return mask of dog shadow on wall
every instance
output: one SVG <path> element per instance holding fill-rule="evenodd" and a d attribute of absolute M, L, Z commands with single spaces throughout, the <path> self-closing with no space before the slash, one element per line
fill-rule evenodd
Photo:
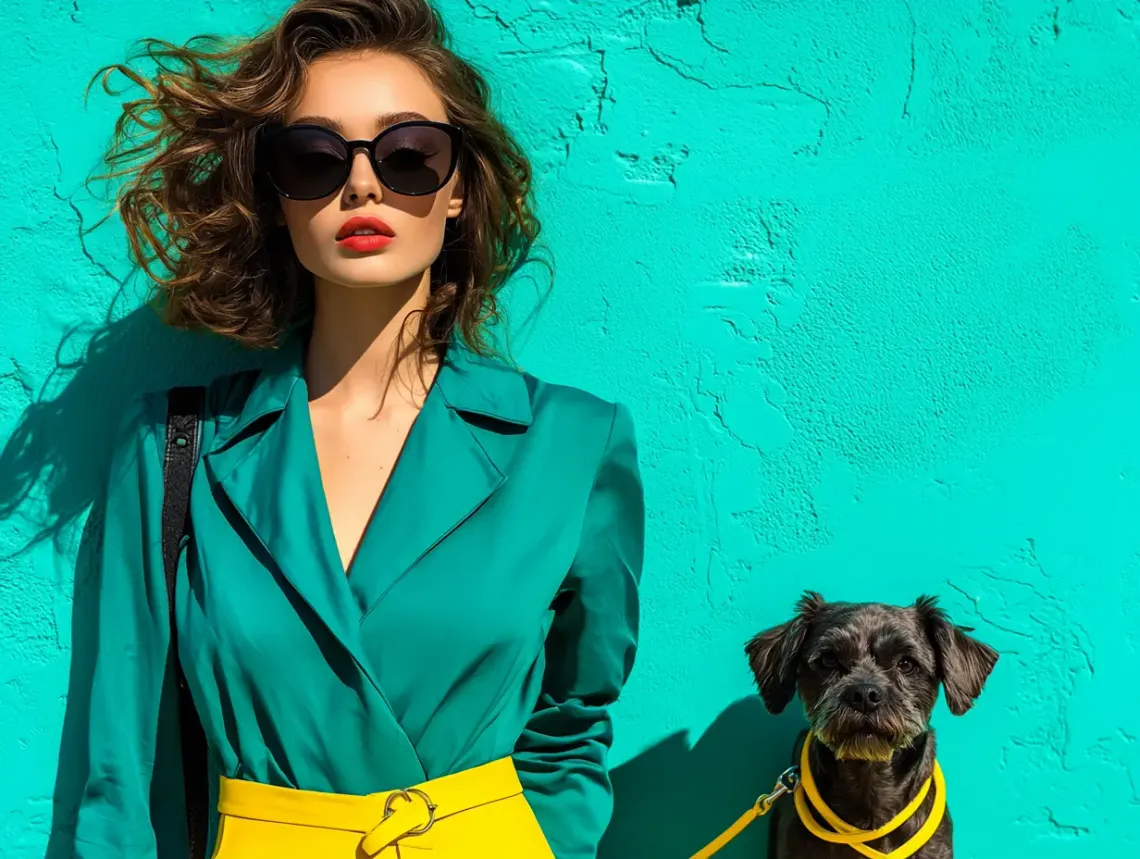
<path fill-rule="evenodd" d="M 794 706 L 778 716 L 769 715 L 757 695 L 734 702 L 692 745 L 688 732 L 677 732 L 612 771 L 614 790 L 614 813 L 598 859 L 628 859 L 641 856 L 657 859 L 688 859 L 744 813 L 760 794 L 770 792 L 779 774 L 791 765 L 796 739 L 807 724 Z M 761 818 L 718 853 L 718 859 L 762 859 L 766 854 L 769 818 Z"/>

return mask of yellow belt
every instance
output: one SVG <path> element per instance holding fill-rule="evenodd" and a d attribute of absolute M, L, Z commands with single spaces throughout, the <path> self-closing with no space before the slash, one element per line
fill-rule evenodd
<path fill-rule="evenodd" d="M 488 764 L 438 778 L 414 787 L 360 796 L 297 790 L 226 778 L 221 778 L 218 809 L 222 815 L 259 821 L 333 829 L 363 834 L 360 846 L 366 856 L 373 857 L 402 838 L 424 834 L 438 821 L 482 805 L 521 794 L 522 788 L 511 759 L 505 758 Z"/>

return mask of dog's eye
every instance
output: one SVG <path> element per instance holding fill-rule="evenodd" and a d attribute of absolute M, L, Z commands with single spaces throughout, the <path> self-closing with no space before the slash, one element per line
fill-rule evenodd
<path fill-rule="evenodd" d="M 820 665 L 824 668 L 829 670 L 833 670 L 839 667 L 839 661 L 835 654 L 830 652 L 827 652 L 822 654 L 819 658 Z"/>
<path fill-rule="evenodd" d="M 901 674 L 908 675 L 914 672 L 917 667 L 917 663 L 909 657 L 904 656 L 899 659 L 896 666 Z"/>

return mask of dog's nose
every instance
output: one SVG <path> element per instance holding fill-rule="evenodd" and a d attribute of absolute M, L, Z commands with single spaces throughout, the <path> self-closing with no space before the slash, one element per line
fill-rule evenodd
<path fill-rule="evenodd" d="M 877 709 L 882 702 L 883 694 L 880 687 L 872 683 L 859 683 L 849 688 L 845 697 L 847 705 L 860 712 L 868 713 Z"/>

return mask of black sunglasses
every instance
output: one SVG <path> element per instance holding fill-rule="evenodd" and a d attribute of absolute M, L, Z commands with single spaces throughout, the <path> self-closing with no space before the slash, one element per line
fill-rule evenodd
<path fill-rule="evenodd" d="M 425 196 L 437 192 L 450 180 L 457 166 L 464 139 L 464 131 L 460 126 L 425 120 L 411 120 L 390 125 L 371 140 L 347 140 L 336 132 L 321 125 L 301 124 L 281 126 L 265 132 L 261 139 L 263 168 L 275 190 L 283 197 L 299 200 L 316 200 L 330 195 L 342 187 L 349 177 L 353 157 L 358 149 L 366 149 L 378 179 L 388 189 L 398 194 L 410 196 Z"/>

